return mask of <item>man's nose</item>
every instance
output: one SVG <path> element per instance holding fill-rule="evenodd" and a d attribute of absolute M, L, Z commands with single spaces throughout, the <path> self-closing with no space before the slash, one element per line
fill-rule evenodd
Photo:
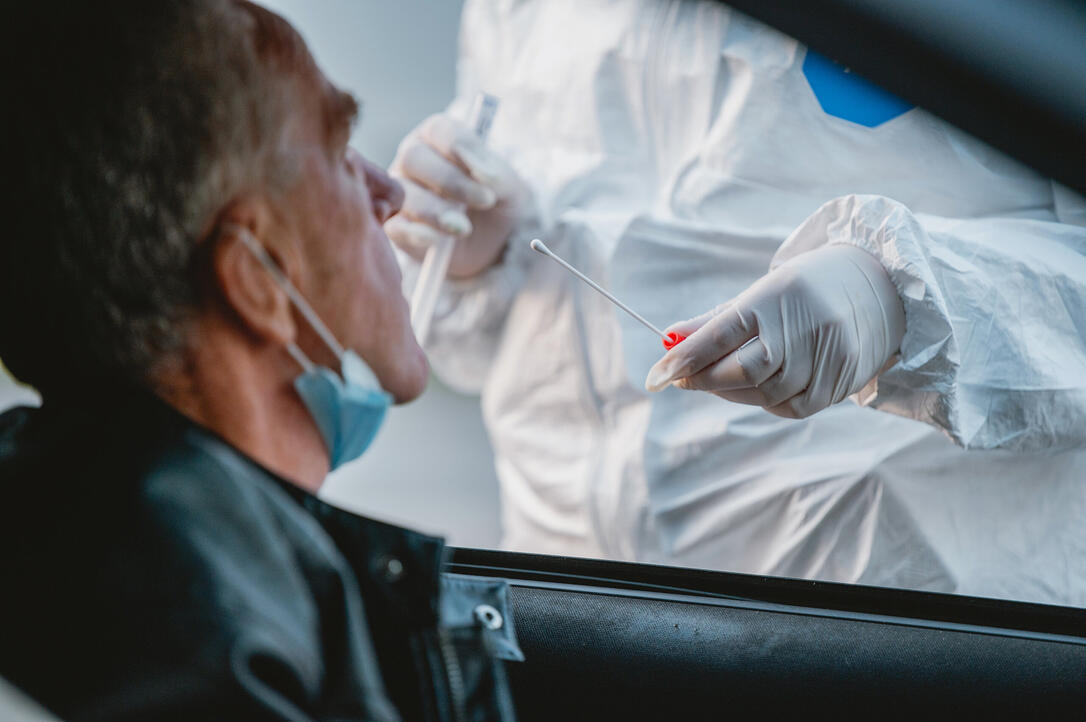
<path fill-rule="evenodd" d="M 378 220 L 382 224 L 401 210 L 404 200 L 404 190 L 401 184 L 390 176 L 385 170 L 356 153 L 357 160 L 361 163 L 371 197 L 374 212 Z"/>
<path fill-rule="evenodd" d="M 403 187 L 397 180 L 389 178 L 389 186 L 384 194 L 380 196 L 374 195 L 374 205 L 375 213 L 379 221 L 383 224 L 402 210 L 405 195 Z"/>

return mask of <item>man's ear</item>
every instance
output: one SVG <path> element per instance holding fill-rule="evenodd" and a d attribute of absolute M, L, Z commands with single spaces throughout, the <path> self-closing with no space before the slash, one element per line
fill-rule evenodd
<path fill-rule="evenodd" d="M 232 205 L 225 216 L 211 256 L 213 278 L 225 303 L 233 312 L 249 333 L 258 339 L 278 345 L 285 345 L 295 341 L 297 331 L 288 295 L 253 251 L 247 245 L 242 235 L 248 234 L 256 244 L 262 247 L 287 278 L 294 276 L 293 259 L 289 253 L 280 252 L 265 241 L 270 236 L 271 216 L 257 203 L 241 203 Z"/>

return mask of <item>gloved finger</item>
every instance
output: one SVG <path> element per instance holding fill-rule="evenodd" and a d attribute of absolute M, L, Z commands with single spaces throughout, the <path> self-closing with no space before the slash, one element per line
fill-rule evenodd
<path fill-rule="evenodd" d="M 404 215 L 396 215 L 384 224 L 385 231 L 390 240 L 409 255 L 420 261 L 424 258 L 426 251 L 432 246 L 451 237 L 427 224 L 409 220 Z"/>
<path fill-rule="evenodd" d="M 689 319 L 673 323 L 664 329 L 665 334 L 676 333 L 688 337 L 707 323 L 709 320 L 718 315 L 728 308 L 733 302 L 729 301 L 699 315 Z"/>
<path fill-rule="evenodd" d="M 775 406 L 768 406 L 764 407 L 767 412 L 782 418 L 796 419 L 805 418 L 799 415 L 792 404 L 792 399 Z"/>
<path fill-rule="evenodd" d="M 833 384 L 823 383 L 813 380 L 810 386 L 802 393 L 775 407 L 766 409 L 772 413 L 787 418 L 801 419 L 806 418 L 832 405 L 833 401 Z"/>
<path fill-rule="evenodd" d="M 462 164 L 474 179 L 500 192 L 505 175 L 505 164 L 469 127 L 446 114 L 437 114 L 424 121 L 419 129 L 420 136 L 446 158 Z"/>
<path fill-rule="evenodd" d="M 804 391 L 781 403 L 767 410 L 779 416 L 798 419 L 806 418 L 844 399 L 848 392 L 848 380 L 855 375 L 856 354 L 852 353 L 835 354 L 827 353 L 833 346 L 819 346 L 820 352 L 811 357 L 809 363 L 809 380 Z"/>
<path fill-rule="evenodd" d="M 494 190 L 473 180 L 464 170 L 426 143 L 413 143 L 404 150 L 399 166 L 405 177 L 427 188 L 433 192 L 451 201 L 462 203 L 473 209 L 484 210 L 493 207 L 497 202 L 497 196 Z"/>
<path fill-rule="evenodd" d="M 778 406 L 791 399 L 804 391 L 811 381 L 811 363 L 810 359 L 801 355 L 800 358 L 783 359 L 783 363 L 778 371 L 762 383 L 758 385 L 758 389 L 764 398 L 764 404 L 766 408 Z"/>
<path fill-rule="evenodd" d="M 765 397 L 758 389 L 753 388 L 736 389 L 724 391 L 715 391 L 709 392 L 725 400 L 746 405 L 765 407 Z"/>
<path fill-rule="evenodd" d="M 781 362 L 780 355 L 771 353 L 766 347 L 760 338 L 755 338 L 721 360 L 697 373 L 678 380 L 674 384 L 682 389 L 718 391 L 759 387 L 779 370 Z"/>
<path fill-rule="evenodd" d="M 671 349 L 651 368 L 646 379 L 646 389 L 653 392 L 661 390 L 676 379 L 690 376 L 699 372 L 732 352 L 757 334 L 756 323 L 752 314 L 742 312 L 738 303 L 734 303 L 719 314 L 711 318 L 684 341 Z"/>
<path fill-rule="evenodd" d="M 411 180 L 406 179 L 402 182 L 406 188 L 406 198 L 401 212 L 408 220 L 425 223 L 444 233 L 461 238 L 468 237 L 474 228 L 462 205 L 447 200 Z"/>

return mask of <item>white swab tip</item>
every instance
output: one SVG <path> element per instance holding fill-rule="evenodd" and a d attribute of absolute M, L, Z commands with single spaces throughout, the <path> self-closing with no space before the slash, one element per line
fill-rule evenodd
<path fill-rule="evenodd" d="M 550 251 L 545 244 L 538 238 L 534 239 L 530 242 L 530 248 L 535 251 L 541 253 L 546 254 Z"/>

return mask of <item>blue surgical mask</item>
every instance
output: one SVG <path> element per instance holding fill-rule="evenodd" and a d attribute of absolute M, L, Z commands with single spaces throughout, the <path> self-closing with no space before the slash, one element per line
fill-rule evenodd
<path fill-rule="evenodd" d="M 343 348 L 266 252 L 247 230 L 240 229 L 241 239 L 260 261 L 286 293 L 300 313 L 339 360 L 340 373 L 314 363 L 292 342 L 286 349 L 304 370 L 294 381 L 294 387 L 314 420 L 329 453 L 331 471 L 361 456 L 371 444 L 384 420 L 393 398 L 381 387 L 372 369 L 352 350 Z"/>
<path fill-rule="evenodd" d="M 392 400 L 389 394 L 381 389 L 369 367 L 354 351 L 347 349 L 340 358 L 341 376 L 327 368 L 312 365 L 294 380 L 294 386 L 314 420 L 329 452 L 331 470 L 359 457 L 367 450 L 383 422 Z"/>

